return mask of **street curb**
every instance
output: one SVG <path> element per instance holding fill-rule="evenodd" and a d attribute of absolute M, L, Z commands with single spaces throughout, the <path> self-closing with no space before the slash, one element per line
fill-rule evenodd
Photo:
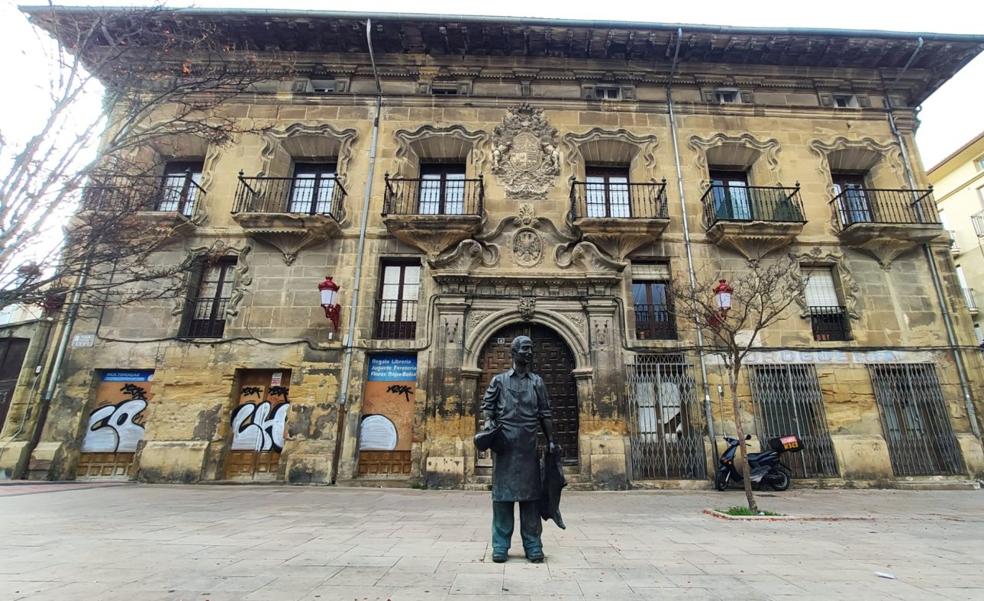
<path fill-rule="evenodd" d="M 716 510 L 710 509 L 704 509 L 703 513 L 716 518 L 731 521 L 770 521 L 774 522 L 789 521 L 823 521 L 828 522 L 851 521 L 873 521 L 876 519 L 871 516 L 791 516 L 787 515 L 775 516 L 732 516 Z"/>

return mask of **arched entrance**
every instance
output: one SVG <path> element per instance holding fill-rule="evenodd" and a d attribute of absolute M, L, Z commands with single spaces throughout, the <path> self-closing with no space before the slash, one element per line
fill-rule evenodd
<path fill-rule="evenodd" d="M 493 376 L 511 368 L 510 344 L 515 336 L 526 335 L 534 341 L 534 358 L 533 371 L 543 378 L 549 394 L 556 440 L 564 449 L 565 463 L 578 464 L 578 418 L 579 412 L 576 383 L 573 374 L 575 363 L 572 351 L 556 332 L 545 326 L 526 323 L 520 323 L 503 327 L 494 333 L 484 345 L 478 359 L 478 366 L 482 370 L 475 402 L 475 414 L 478 421 L 477 427 L 481 427 L 482 414 L 481 409 L 482 397 Z M 483 458 L 479 456 L 479 465 L 483 464 Z"/>

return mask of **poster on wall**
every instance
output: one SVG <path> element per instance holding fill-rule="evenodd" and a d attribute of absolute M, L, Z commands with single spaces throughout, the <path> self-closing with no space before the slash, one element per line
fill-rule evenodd
<path fill-rule="evenodd" d="M 96 403 L 89 416 L 81 448 L 82 453 L 134 453 L 145 432 L 145 411 L 152 396 L 153 370 L 115 370 L 102 372 L 96 392 Z"/>
<path fill-rule="evenodd" d="M 281 452 L 283 448 L 287 416 L 289 409 L 289 389 L 283 382 L 289 382 L 290 374 L 287 370 L 268 371 L 264 370 L 251 370 L 240 373 L 239 403 L 231 415 L 233 435 L 231 446 L 232 451 Z"/>
<path fill-rule="evenodd" d="M 363 406 L 363 418 L 360 426 L 359 451 L 410 451 L 412 439 L 412 426 L 417 376 L 417 355 L 380 355 L 370 357 Z"/>

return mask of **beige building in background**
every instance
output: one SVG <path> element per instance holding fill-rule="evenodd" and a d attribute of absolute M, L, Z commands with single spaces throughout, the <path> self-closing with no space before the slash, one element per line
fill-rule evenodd
<path fill-rule="evenodd" d="M 974 333 L 978 344 L 984 343 L 984 318 L 979 311 L 984 301 L 984 133 L 982 133 L 941 161 L 927 172 L 928 181 L 933 185 L 941 219 L 953 242 L 951 248 L 957 277 L 961 287 L 967 307 L 972 316 Z"/>
<path fill-rule="evenodd" d="M 740 28 L 502 18 L 234 11 L 190 8 L 181 18 L 207 21 L 237 40 L 297 53 L 292 74 L 224 107 L 225 115 L 270 128 L 216 148 L 178 137 L 166 185 L 194 191 L 181 206 L 148 202 L 182 223 L 179 236 L 159 256 L 161 263 L 188 262 L 188 298 L 82 316 L 73 330 L 65 368 L 36 440 L 31 439 L 40 401 L 29 386 L 13 401 L 0 438 L 0 470 L 9 477 L 60 479 L 117 477 L 153 481 L 393 482 L 434 487 L 484 487 L 492 462 L 472 446 L 481 394 L 493 374 L 509 367 L 508 342 L 519 333 L 532 335 L 553 404 L 554 420 L 573 482 L 597 488 L 709 485 L 722 435 L 734 431 L 721 363 L 698 339 L 689 316 L 675 314 L 667 287 L 696 273 L 732 279 L 754 261 L 790 256 L 812 285 L 779 323 L 762 334 L 740 387 L 746 428 L 761 438 L 797 432 L 807 450 L 789 459 L 797 479 L 865 485 L 944 477 L 963 481 L 984 474 L 980 421 L 984 375 L 946 236 L 913 140 L 916 106 L 984 48 L 984 36 Z M 339 329 L 324 318 L 316 286 L 328 275 L 341 286 Z M 93 8 L 26 9 L 37 26 L 50 30 L 56 15 Z"/>

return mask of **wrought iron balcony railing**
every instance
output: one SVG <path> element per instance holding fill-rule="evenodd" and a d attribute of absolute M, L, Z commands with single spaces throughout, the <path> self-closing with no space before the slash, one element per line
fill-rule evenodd
<path fill-rule="evenodd" d="M 445 177 L 440 179 L 391 177 L 387 174 L 385 178 L 384 206 L 383 215 L 417 216 L 480 216 L 484 209 L 484 184 L 482 176 L 472 179 Z"/>
<path fill-rule="evenodd" d="M 846 308 L 841 306 L 810 306 L 810 312 L 814 339 L 818 341 L 843 341 L 849 339 L 848 318 Z"/>
<path fill-rule="evenodd" d="M 417 312 L 417 300 L 377 299 L 377 305 L 375 335 L 375 339 L 412 339 L 416 338 Z"/>
<path fill-rule="evenodd" d="M 805 218 L 799 193 L 801 188 L 798 183 L 795 187 L 742 186 L 715 184 L 710 186 L 705 192 L 701 200 L 707 226 L 711 227 L 720 222 L 750 222 L 805 223 Z"/>
<path fill-rule="evenodd" d="M 932 195 L 932 188 L 924 190 L 904 189 L 847 188 L 830 201 L 841 228 L 845 229 L 853 225 L 866 223 L 875 224 L 940 224 L 940 219 Z"/>
<path fill-rule="evenodd" d="M 194 214 L 196 204 L 204 200 L 205 192 L 198 183 L 194 181 L 191 175 L 185 176 L 168 175 L 163 177 L 153 176 L 115 176 L 92 181 L 84 188 L 82 204 L 83 209 L 98 212 L 109 212 L 122 213 L 142 211 L 169 212 L 178 213 L 188 218 Z"/>
<path fill-rule="evenodd" d="M 672 308 L 667 305 L 635 304 L 634 308 L 636 335 L 639 340 L 672 340 L 677 338 L 676 325 Z"/>
<path fill-rule="evenodd" d="M 312 215 L 326 215 L 336 220 L 340 218 L 346 190 L 335 176 L 314 177 L 308 176 L 282 177 L 246 177 L 240 172 L 233 213 L 254 213 Z"/>
<path fill-rule="evenodd" d="M 641 183 L 625 183 L 572 181 L 570 193 L 570 207 L 572 219 L 589 218 L 640 219 L 664 219 L 668 218 L 666 187 L 666 179 L 659 182 Z"/>

